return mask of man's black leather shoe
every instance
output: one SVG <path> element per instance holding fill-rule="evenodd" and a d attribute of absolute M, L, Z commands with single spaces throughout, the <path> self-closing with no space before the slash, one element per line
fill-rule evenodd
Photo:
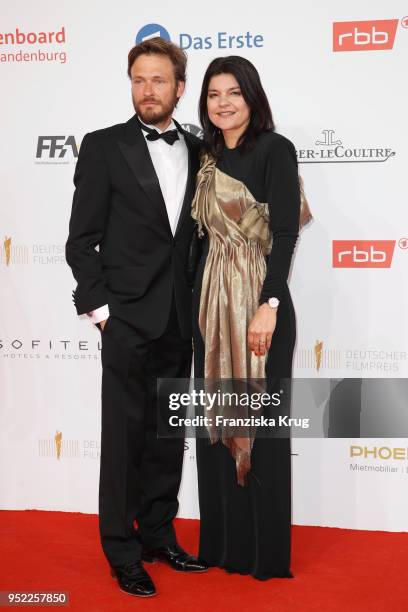
<path fill-rule="evenodd" d="M 178 571 L 191 572 L 204 572 L 209 568 L 206 562 L 189 554 L 181 548 L 178 544 L 176 544 L 142 552 L 142 560 L 149 563 L 153 563 L 156 561 L 164 561 L 174 569 Z"/>
<path fill-rule="evenodd" d="M 117 578 L 120 589 L 125 592 L 131 595 L 143 597 L 150 597 L 156 595 L 156 589 L 149 575 L 143 567 L 142 562 L 130 562 L 123 565 L 111 567 L 111 576 Z"/>

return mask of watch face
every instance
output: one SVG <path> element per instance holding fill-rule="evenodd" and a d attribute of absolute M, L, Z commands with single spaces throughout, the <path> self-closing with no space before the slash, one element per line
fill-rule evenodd
<path fill-rule="evenodd" d="M 272 308 L 277 308 L 279 305 L 279 300 L 277 298 L 273 297 L 268 300 L 269 307 L 270 306 Z"/>

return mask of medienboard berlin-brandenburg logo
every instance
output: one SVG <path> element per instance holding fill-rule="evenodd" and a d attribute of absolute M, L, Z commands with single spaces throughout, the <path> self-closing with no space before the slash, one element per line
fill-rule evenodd
<path fill-rule="evenodd" d="M 58 30 L 55 27 L 53 31 L 22 30 L 20 26 L 7 31 L 0 32 L 0 63 L 15 63 L 20 64 L 28 62 L 58 62 L 64 65 L 67 61 L 66 42 L 66 36 L 65 25 Z"/>

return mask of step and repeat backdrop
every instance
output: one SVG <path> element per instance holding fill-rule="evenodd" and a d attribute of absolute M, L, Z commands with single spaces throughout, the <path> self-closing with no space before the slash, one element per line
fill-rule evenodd
<path fill-rule="evenodd" d="M 134 113 L 126 71 L 128 50 L 138 41 L 157 35 L 170 39 L 188 52 L 188 87 L 175 117 L 199 136 L 197 105 L 203 74 L 209 62 L 219 55 L 239 54 L 251 60 L 258 69 L 270 101 L 278 131 L 296 143 L 299 169 L 315 220 L 301 234 L 289 281 L 297 313 L 298 335 L 293 374 L 298 377 L 343 379 L 370 378 L 391 379 L 407 377 L 408 229 L 406 176 L 408 164 L 406 111 L 407 97 L 408 5 L 401 0 L 345 0 L 341 3 L 269 2 L 208 2 L 195 6 L 183 0 L 175 4 L 161 0 L 152 4 L 105 0 L 16 2 L 0 8 L 1 137 L 0 142 L 0 419 L 0 508 L 7 509 L 31 508 L 96 513 L 99 466 L 101 349 L 99 332 L 88 320 L 77 317 L 70 296 L 75 285 L 64 257 L 73 188 L 72 179 L 82 138 L 87 132 L 127 120 Z M 293 439 L 293 523 L 406 532 L 408 526 L 408 440 L 392 438 Z M 198 517 L 194 440 L 186 440 L 183 481 L 180 496 L 180 517 Z M 393 400 L 391 392 L 383 405 L 384 415 Z"/>

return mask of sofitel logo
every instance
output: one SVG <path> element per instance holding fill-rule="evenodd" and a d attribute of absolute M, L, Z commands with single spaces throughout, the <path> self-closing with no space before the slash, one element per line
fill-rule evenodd
<path fill-rule="evenodd" d="M 393 48 L 398 23 L 398 19 L 391 19 L 387 20 L 336 22 L 333 23 L 333 52 L 360 51 L 389 50 Z"/>
<path fill-rule="evenodd" d="M 334 268 L 390 268 L 395 246 L 395 240 L 334 240 L 332 254 Z"/>
<path fill-rule="evenodd" d="M 325 129 L 321 131 L 323 136 L 315 141 L 315 148 L 301 149 L 297 149 L 297 154 L 299 163 L 353 163 L 384 162 L 396 155 L 396 152 L 390 148 L 382 147 L 374 147 L 370 148 L 364 147 L 348 147 L 344 145 L 342 140 L 335 136 L 335 130 L 331 129 Z"/>
<path fill-rule="evenodd" d="M 11 338 L 0 338 L 0 356 L 9 360 L 23 360 L 52 359 L 58 361 L 91 361 L 100 360 L 101 344 L 100 340 L 96 335 L 96 338 L 85 340 L 62 339 L 58 340 L 40 339 L 22 339 L 17 337 Z"/>

